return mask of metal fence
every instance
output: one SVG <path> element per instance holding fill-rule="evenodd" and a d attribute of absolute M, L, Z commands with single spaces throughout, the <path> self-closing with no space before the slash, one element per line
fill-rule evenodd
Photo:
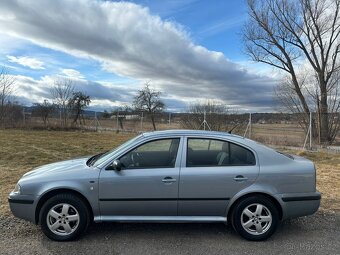
<path fill-rule="evenodd" d="M 320 150 L 325 149 L 340 153 L 340 134 L 338 132 L 334 141 L 331 146 L 321 146 L 318 139 L 317 135 L 317 128 L 313 123 L 317 117 L 311 113 L 308 119 L 305 115 L 303 120 L 300 115 L 293 114 L 263 113 L 223 114 L 201 113 L 203 114 L 178 113 L 158 113 L 153 116 L 157 130 L 191 128 L 189 129 L 216 130 L 234 133 L 270 145 L 312 150 Z M 152 120 L 152 116 L 144 112 L 140 113 L 117 113 L 112 115 L 106 116 L 102 113 L 97 113 L 87 114 L 83 117 L 81 122 L 73 123 L 71 115 L 68 119 L 67 127 L 63 127 L 61 117 L 57 114 L 51 117 L 44 123 L 41 117 L 33 116 L 28 112 L 23 111 L 21 115 L 17 116 L 15 120 L 11 120 L 11 125 L 6 125 L 9 123 L 2 123 L 2 127 L 7 127 L 39 129 L 77 129 L 102 132 L 104 131 L 115 132 L 128 132 L 139 133 L 153 130 Z"/>

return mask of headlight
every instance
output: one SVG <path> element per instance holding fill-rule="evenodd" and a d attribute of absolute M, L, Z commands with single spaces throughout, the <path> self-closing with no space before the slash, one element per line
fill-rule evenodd
<path fill-rule="evenodd" d="M 17 183 L 15 186 L 14 190 L 13 191 L 14 194 L 20 194 L 21 192 L 21 188 L 19 184 Z"/>

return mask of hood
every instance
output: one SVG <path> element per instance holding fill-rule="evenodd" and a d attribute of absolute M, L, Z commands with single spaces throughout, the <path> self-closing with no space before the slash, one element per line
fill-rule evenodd
<path fill-rule="evenodd" d="M 38 167 L 28 172 L 23 175 L 23 178 L 31 177 L 39 175 L 62 173 L 70 172 L 81 169 L 81 168 L 88 167 L 85 162 L 87 161 L 89 157 L 85 157 L 83 158 L 79 158 L 70 160 L 62 161 L 45 165 Z"/>

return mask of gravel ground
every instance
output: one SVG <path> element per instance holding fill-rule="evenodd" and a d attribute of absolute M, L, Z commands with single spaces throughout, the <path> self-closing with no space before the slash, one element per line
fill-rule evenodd
<path fill-rule="evenodd" d="M 241 239 L 231 228 L 221 224 L 165 224 L 125 223 L 93 224 L 84 236 L 77 241 L 62 243 L 50 241 L 41 232 L 38 226 L 10 217 L 0 217 L 0 254 L 59 254 L 134 254 L 263 254 L 340 254 L 340 214 L 319 213 L 315 215 L 283 222 L 274 236 L 265 242 L 251 242 Z"/>

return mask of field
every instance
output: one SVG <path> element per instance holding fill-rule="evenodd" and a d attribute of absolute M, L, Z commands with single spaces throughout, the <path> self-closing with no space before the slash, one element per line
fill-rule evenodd
<path fill-rule="evenodd" d="M 7 200 L 8 193 L 14 188 L 15 184 L 22 175 L 24 173 L 37 166 L 48 163 L 84 155 L 90 155 L 113 148 L 119 145 L 123 142 L 134 136 L 134 134 L 125 134 L 110 132 L 103 132 L 99 133 L 93 132 L 85 132 L 75 131 L 73 132 L 57 131 L 0 130 L 0 211 L 0 215 L 9 215 L 9 210 Z M 322 210 L 340 212 L 340 154 L 312 153 L 293 151 L 292 152 L 306 157 L 316 162 L 318 175 L 317 184 L 319 191 L 323 193 L 322 206 Z"/>

